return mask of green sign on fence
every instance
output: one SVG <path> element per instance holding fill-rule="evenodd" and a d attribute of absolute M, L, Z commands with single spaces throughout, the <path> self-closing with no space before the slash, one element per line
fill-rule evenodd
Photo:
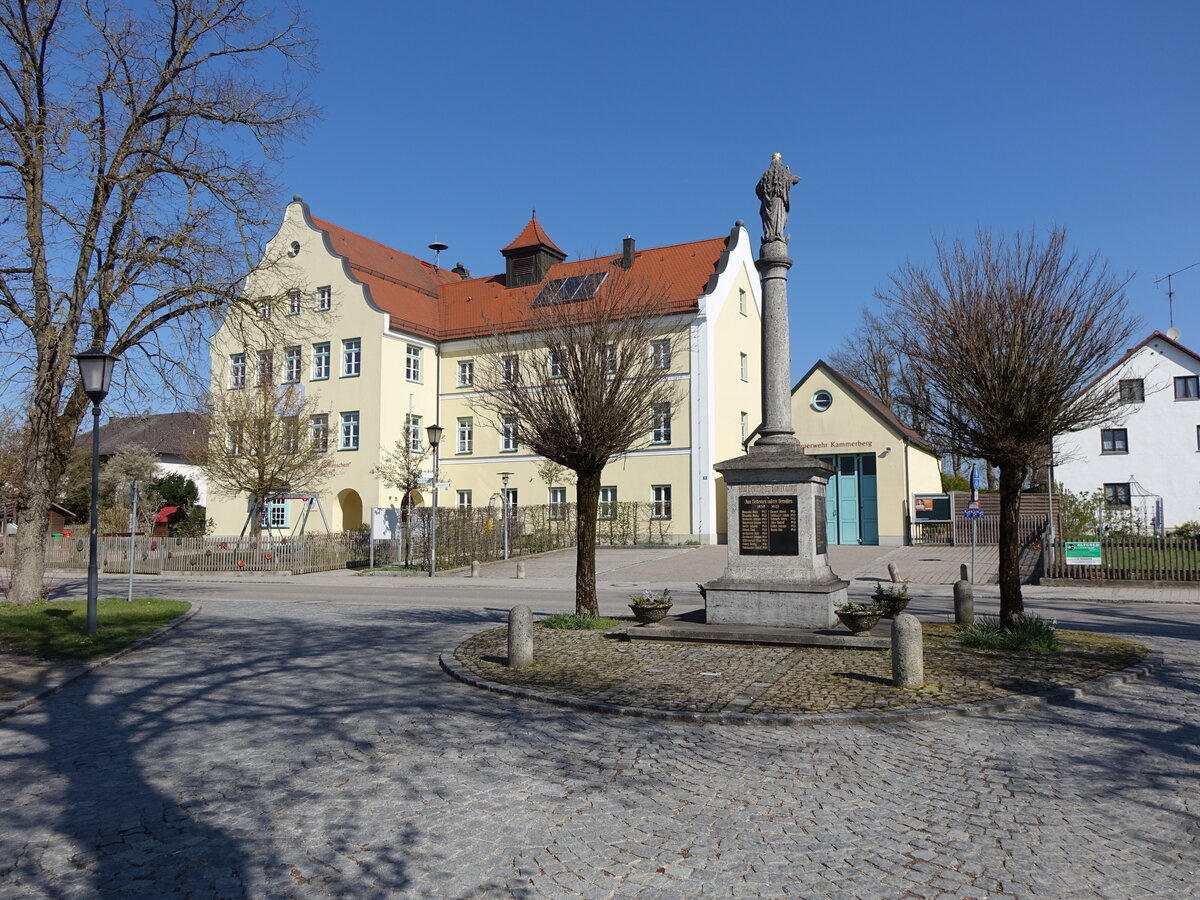
<path fill-rule="evenodd" d="M 1065 564 L 1070 565 L 1093 565 L 1098 566 L 1102 564 L 1101 546 L 1100 542 L 1073 542 L 1067 541 L 1065 545 Z"/>

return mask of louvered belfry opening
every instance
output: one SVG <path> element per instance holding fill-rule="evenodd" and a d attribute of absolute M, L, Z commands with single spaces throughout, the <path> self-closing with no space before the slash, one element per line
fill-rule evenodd
<path fill-rule="evenodd" d="M 544 279 L 551 266 L 565 260 L 566 254 L 557 247 L 544 232 L 534 216 L 515 240 L 501 250 L 506 260 L 506 287 L 513 288 L 539 283 Z"/>

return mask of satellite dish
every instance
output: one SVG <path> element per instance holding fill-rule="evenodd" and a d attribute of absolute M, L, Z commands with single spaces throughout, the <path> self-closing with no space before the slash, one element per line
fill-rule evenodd
<path fill-rule="evenodd" d="M 1178 341 L 1180 336 L 1180 332 L 1178 328 L 1170 327 L 1165 334 L 1166 337 L 1174 341 Z"/>

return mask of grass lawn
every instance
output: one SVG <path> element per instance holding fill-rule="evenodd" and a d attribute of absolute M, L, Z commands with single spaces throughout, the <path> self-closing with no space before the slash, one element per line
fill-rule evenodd
<path fill-rule="evenodd" d="M 97 635 L 90 637 L 86 636 L 87 614 L 85 601 L 56 601 L 27 606 L 0 602 L 0 648 L 50 659 L 93 659 L 110 655 L 185 613 L 190 606 L 187 602 L 149 598 L 134 598 L 131 603 L 123 598 L 100 598 L 97 605 Z"/>

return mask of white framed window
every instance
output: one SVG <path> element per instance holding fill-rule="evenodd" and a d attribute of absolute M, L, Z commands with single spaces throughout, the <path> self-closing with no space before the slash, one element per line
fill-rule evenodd
<path fill-rule="evenodd" d="M 227 451 L 229 456 L 234 457 L 239 457 L 243 454 L 244 448 L 244 426 L 238 422 L 229 426 L 227 437 Z"/>
<path fill-rule="evenodd" d="M 472 507 L 472 490 L 458 490 L 457 493 L 456 504 L 459 509 L 468 509 Z"/>
<path fill-rule="evenodd" d="M 658 369 L 670 369 L 672 360 L 672 341 L 668 338 L 666 339 L 658 339 L 651 342 L 651 352 L 654 367 Z"/>
<path fill-rule="evenodd" d="M 285 360 L 284 383 L 295 383 L 299 382 L 301 378 L 302 358 L 301 346 L 293 346 L 285 349 Z"/>
<path fill-rule="evenodd" d="M 457 433 L 456 452 L 460 454 L 469 454 L 473 452 L 473 417 L 461 417 L 457 419 Z"/>
<path fill-rule="evenodd" d="M 600 490 L 598 506 L 598 519 L 612 519 L 616 517 L 618 497 L 618 491 L 616 486 L 601 486 Z"/>
<path fill-rule="evenodd" d="M 329 311 L 331 308 L 331 286 L 323 286 L 317 288 L 316 295 L 316 307 L 318 311 Z"/>
<path fill-rule="evenodd" d="M 288 315 L 298 315 L 301 310 L 301 292 L 297 290 L 288 291 Z"/>
<path fill-rule="evenodd" d="M 460 360 L 458 363 L 458 374 L 457 383 L 459 387 L 468 387 L 473 385 L 474 360 Z"/>
<path fill-rule="evenodd" d="M 406 350 L 406 360 L 405 369 L 406 379 L 411 382 L 421 382 L 422 376 L 422 348 L 416 345 L 408 344 Z"/>
<path fill-rule="evenodd" d="M 502 380 L 506 382 L 514 382 L 519 380 L 519 359 L 517 355 L 506 355 L 501 358 L 502 374 Z"/>
<path fill-rule="evenodd" d="M 1128 453 L 1128 434 L 1126 428 L 1112 428 L 1110 429 L 1101 429 L 1102 453 Z"/>
<path fill-rule="evenodd" d="M 300 430 L 299 421 L 297 416 L 287 416 L 282 418 L 283 444 L 283 451 L 287 454 L 294 454 L 299 451 L 300 439 Z"/>
<path fill-rule="evenodd" d="M 501 452 L 516 452 L 518 449 L 518 418 L 514 415 L 505 415 L 502 419 L 502 426 L 501 433 L 502 439 Z"/>
<path fill-rule="evenodd" d="M 740 424 L 741 438 L 742 442 L 745 442 L 748 436 L 748 414 L 744 411 L 740 413 Z"/>
<path fill-rule="evenodd" d="M 611 375 L 616 374 L 618 363 L 618 355 L 616 347 L 612 343 L 605 346 L 604 357 L 604 368 L 606 374 Z"/>
<path fill-rule="evenodd" d="M 273 382 L 273 352 L 270 350 L 258 350 L 256 356 L 256 385 L 259 386 Z"/>
<path fill-rule="evenodd" d="M 745 353 L 739 353 L 739 374 L 740 380 L 744 382 L 748 381 L 749 370 L 748 363 L 748 355 Z"/>
<path fill-rule="evenodd" d="M 747 315 L 747 292 L 743 289 L 739 289 L 738 307 L 740 315 Z"/>
<path fill-rule="evenodd" d="M 342 340 L 342 366 L 341 377 L 358 377 L 361 373 L 361 338 L 355 338 Z"/>
<path fill-rule="evenodd" d="M 1174 395 L 1176 400 L 1183 399 L 1195 399 L 1200 398 L 1200 376 L 1192 375 L 1188 376 L 1174 377 Z"/>
<path fill-rule="evenodd" d="M 310 449 L 314 452 L 326 452 L 328 448 L 329 416 L 325 413 L 310 415 Z"/>
<path fill-rule="evenodd" d="M 271 315 L 271 309 L 270 300 L 262 302 L 259 308 L 260 316 L 265 319 L 269 319 Z"/>
<path fill-rule="evenodd" d="M 238 389 L 245 386 L 246 378 L 246 360 L 245 353 L 235 353 L 230 355 L 229 370 L 230 373 L 229 384 L 230 389 Z"/>
<path fill-rule="evenodd" d="M 656 404 L 652 410 L 652 435 L 651 442 L 655 444 L 667 444 L 671 442 L 672 413 L 670 404 Z"/>
<path fill-rule="evenodd" d="M 358 411 L 341 412 L 340 435 L 339 450 L 358 450 L 360 434 L 360 415 Z"/>
<path fill-rule="evenodd" d="M 405 419 L 405 425 L 407 444 L 411 452 L 417 453 L 421 452 L 422 446 L 422 416 L 411 414 L 406 414 Z"/>
<path fill-rule="evenodd" d="M 313 344 L 312 376 L 310 380 L 324 380 L 329 379 L 331 366 L 331 344 L 327 341 Z"/>
<path fill-rule="evenodd" d="M 655 519 L 670 519 L 672 515 L 672 490 L 671 485 L 653 485 L 652 490 L 652 502 L 651 517 Z"/>
<path fill-rule="evenodd" d="M 566 516 L 567 490 L 566 487 L 551 487 L 549 490 L 549 518 L 552 520 L 564 520 Z"/>
<path fill-rule="evenodd" d="M 551 350 L 548 357 L 548 376 L 553 379 L 563 378 L 560 356 L 557 351 Z"/>
<path fill-rule="evenodd" d="M 502 498 L 511 516 L 513 510 L 517 509 L 518 499 L 518 488 L 504 488 L 502 491 Z"/>
<path fill-rule="evenodd" d="M 289 505 L 287 499 L 277 498 L 266 500 L 261 511 L 260 520 L 263 527 L 275 530 L 286 529 L 290 527 L 289 516 Z"/>

